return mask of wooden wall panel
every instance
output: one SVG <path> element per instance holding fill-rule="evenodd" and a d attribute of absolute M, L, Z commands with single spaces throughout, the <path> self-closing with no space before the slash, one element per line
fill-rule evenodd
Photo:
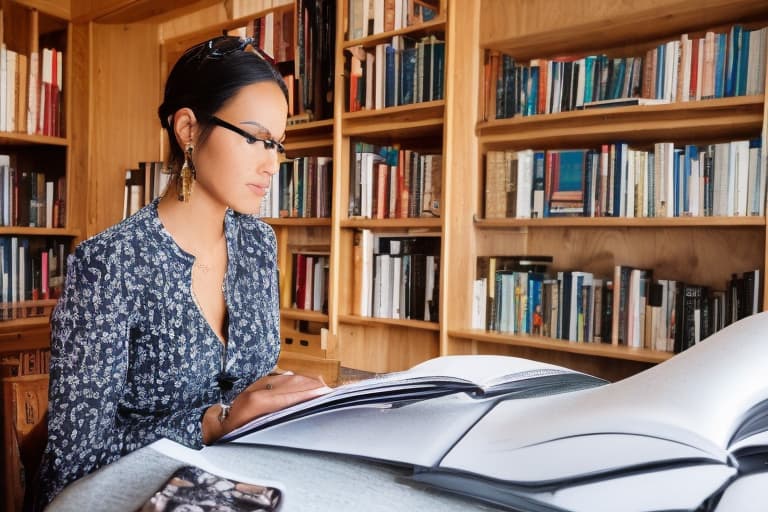
<path fill-rule="evenodd" d="M 92 109 L 90 175 L 88 186 L 88 198 L 87 235 L 91 236 L 119 221 L 122 217 L 125 170 L 137 166 L 139 161 L 163 159 L 159 152 L 161 130 L 156 112 L 161 100 L 159 86 L 159 57 L 157 24 L 107 25 L 93 24 L 91 103 Z"/>

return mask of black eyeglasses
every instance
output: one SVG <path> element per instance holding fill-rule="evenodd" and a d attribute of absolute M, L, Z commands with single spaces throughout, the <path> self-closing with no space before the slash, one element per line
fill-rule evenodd
<path fill-rule="evenodd" d="M 253 144 L 257 142 L 262 142 L 266 150 L 270 150 L 275 149 L 278 153 L 283 154 L 285 153 L 285 148 L 283 144 L 273 139 L 265 139 L 256 137 L 250 133 L 215 116 L 210 116 L 209 119 L 216 125 L 224 128 L 243 136 L 248 144 Z"/>
<path fill-rule="evenodd" d="M 257 41 L 252 37 L 247 37 L 243 38 L 235 36 L 222 35 L 201 43 L 190 48 L 185 52 L 184 56 L 189 59 L 197 59 L 202 60 L 206 58 L 217 59 L 237 51 L 243 51 L 249 46 L 260 57 L 271 64 L 275 64 L 275 60 L 257 45 Z"/>

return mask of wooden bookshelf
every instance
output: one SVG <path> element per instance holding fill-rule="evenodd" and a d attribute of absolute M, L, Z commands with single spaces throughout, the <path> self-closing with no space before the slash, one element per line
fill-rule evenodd
<path fill-rule="evenodd" d="M 579 2 L 554 0 L 545 6 L 522 0 L 435 0 L 438 17 L 424 24 L 350 40 L 347 35 L 349 1 L 337 1 L 333 119 L 294 124 L 287 128 L 286 146 L 290 157 L 317 154 L 334 157 L 333 213 L 330 219 L 267 219 L 277 234 L 281 279 L 289 271 L 294 247 L 326 246 L 330 257 L 328 314 L 318 316 L 282 305 L 281 315 L 286 322 L 307 320 L 327 325 L 330 333 L 328 353 L 346 367 L 375 372 L 399 370 L 440 354 L 497 353 L 534 357 L 618 379 L 665 360 L 670 354 L 470 330 L 473 280 L 477 256 L 496 254 L 554 254 L 554 269 L 583 268 L 603 273 L 619 263 L 653 267 L 658 275 L 719 286 L 731 272 L 768 268 L 766 216 L 743 217 L 483 219 L 483 154 L 494 149 L 556 149 L 589 147 L 619 139 L 642 145 L 665 140 L 679 143 L 732 140 L 763 135 L 768 125 L 765 94 L 657 105 L 605 108 L 496 120 L 483 119 L 483 57 L 485 50 L 499 50 L 520 60 L 595 53 L 641 55 L 646 49 L 686 32 L 698 35 L 709 29 L 723 30 L 735 22 L 751 27 L 768 25 L 768 4 L 746 0 L 703 0 L 696 4 L 681 0 L 635 0 L 610 4 L 594 0 Z M 123 85 L 109 82 L 129 75 L 125 91 L 135 112 L 118 122 L 95 117 L 90 133 L 129 134 L 130 160 L 162 158 L 155 113 L 164 77 L 174 56 L 192 43 L 220 33 L 271 10 L 295 8 L 289 0 L 276 2 L 233 2 L 229 9 L 218 5 L 177 2 L 163 9 L 150 9 L 148 2 L 122 2 L 117 9 L 94 6 L 96 23 L 92 41 L 95 67 L 108 62 L 126 40 L 136 43 L 143 62 L 121 61 L 122 70 L 107 68 L 104 83 L 96 83 L 86 96 L 94 99 L 93 114 L 112 107 Z M 441 236 L 439 323 L 361 317 L 353 314 L 352 272 L 354 235 L 363 228 L 379 233 L 426 233 Z M 356 141 L 386 145 L 398 143 L 443 154 L 441 216 L 400 219 L 361 219 L 348 215 L 350 155 Z M 417 38 L 438 33 L 446 40 L 444 99 L 387 108 L 347 112 L 347 57 L 354 46 L 370 48 L 400 35 Z M 90 197 L 107 197 L 122 188 L 109 188 L 120 172 L 122 154 L 106 155 L 97 137 L 89 175 L 98 185 L 89 185 Z M 97 198 L 79 226 L 85 237 L 114 222 L 108 206 L 99 211 Z M 158 73 L 141 74 L 146 62 L 157 65 Z M 60 144 L 79 144 L 75 139 Z"/>
<path fill-rule="evenodd" d="M 477 121 L 470 136 L 466 127 L 448 123 L 447 130 L 455 130 L 472 143 L 459 152 L 450 153 L 449 167 L 473 169 L 467 176 L 453 174 L 450 215 L 445 219 L 446 245 L 452 254 L 446 260 L 445 273 L 454 276 L 452 284 L 465 299 L 445 301 L 442 353 L 503 353 L 537 358 L 618 379 L 674 356 L 668 353 L 602 344 L 574 343 L 562 340 L 470 329 L 471 279 L 460 272 L 473 272 L 477 256 L 496 254 L 551 254 L 556 259 L 550 270 L 583 270 L 608 277 L 615 264 L 654 269 L 654 278 L 676 279 L 722 289 L 731 273 L 766 268 L 766 216 L 735 217 L 483 219 L 483 155 L 490 150 L 533 148 L 537 150 L 590 147 L 618 140 L 640 145 L 669 140 L 679 144 L 715 142 L 760 137 L 766 146 L 766 95 L 742 96 L 656 105 L 592 109 L 491 120 L 483 120 L 483 55 L 486 50 L 499 50 L 522 62 L 535 58 L 602 53 L 618 55 L 629 48 L 636 56 L 662 41 L 678 38 L 683 33 L 702 33 L 708 29 L 726 30 L 733 22 L 756 28 L 768 25 L 768 6 L 746 1 L 710 1 L 695 5 L 675 0 L 650 0 L 608 5 L 593 0 L 578 5 L 565 1 L 550 2 L 545 10 L 523 1 L 483 0 L 480 6 L 460 6 L 462 19 L 478 19 L 478 32 L 462 31 L 463 45 L 472 47 L 474 51 L 459 50 L 465 69 L 474 69 L 474 76 L 453 81 L 455 94 L 472 105 L 447 104 L 446 110 L 461 109 L 463 119 L 472 115 Z"/>

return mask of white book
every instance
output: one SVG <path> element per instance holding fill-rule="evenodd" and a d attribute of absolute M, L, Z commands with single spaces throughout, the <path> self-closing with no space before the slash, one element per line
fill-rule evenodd
<path fill-rule="evenodd" d="M 732 142 L 732 153 L 734 153 L 734 181 L 735 185 L 734 206 L 733 215 L 744 216 L 748 215 L 748 191 L 750 183 L 749 180 L 749 140 L 740 140 Z"/>
<path fill-rule="evenodd" d="M 0 131 L 7 131 L 8 90 L 7 85 L 7 47 L 3 42 L 0 46 Z"/>
<path fill-rule="evenodd" d="M 486 325 L 487 288 L 488 284 L 487 278 L 473 280 L 472 319 L 471 327 L 474 329 L 485 329 Z"/>
<path fill-rule="evenodd" d="M 533 150 L 527 149 L 525 150 L 517 151 L 516 155 L 517 163 L 517 185 L 516 218 L 531 218 L 531 200 L 533 181 Z"/>
<path fill-rule="evenodd" d="M 50 228 L 54 227 L 53 224 L 53 216 L 55 188 L 55 183 L 52 181 L 47 181 L 45 184 L 46 189 L 45 196 L 45 227 Z"/>
<path fill-rule="evenodd" d="M 386 50 L 387 44 L 382 43 L 375 46 L 375 74 L 371 83 L 375 83 L 374 92 L 374 109 L 380 109 L 384 108 L 385 104 L 386 78 Z"/>
<path fill-rule="evenodd" d="M 391 280 L 390 287 L 392 296 L 391 301 L 392 308 L 391 315 L 391 319 L 399 319 L 403 318 L 401 306 L 401 283 L 403 282 L 402 265 L 402 258 L 398 255 L 391 255 Z"/>
<path fill-rule="evenodd" d="M 19 241 L 17 237 L 11 237 L 11 266 L 10 270 L 11 282 L 11 295 L 10 300 L 14 303 L 20 300 L 18 291 L 19 287 Z"/>
<path fill-rule="evenodd" d="M 28 92 L 27 130 L 28 135 L 36 133 L 38 123 L 39 77 L 39 56 L 38 52 L 31 52 L 29 55 L 29 69 Z"/>
<path fill-rule="evenodd" d="M 7 69 L 6 76 L 6 113 L 5 130 L 11 132 L 16 132 L 16 125 L 17 77 L 17 61 L 18 53 L 7 48 L 6 55 L 7 62 L 6 65 Z"/>
<path fill-rule="evenodd" d="M 0 200 L 2 200 L 2 210 L 0 219 L 3 226 L 9 226 L 11 223 L 11 206 L 10 202 L 11 194 L 10 165 L 10 155 L 0 155 L 0 180 L 2 180 L 2 196 Z"/>

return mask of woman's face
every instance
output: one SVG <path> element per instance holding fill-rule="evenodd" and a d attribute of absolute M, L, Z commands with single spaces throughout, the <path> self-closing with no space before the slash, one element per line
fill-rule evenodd
<path fill-rule="evenodd" d="M 196 170 L 196 182 L 192 195 L 204 193 L 214 201 L 241 213 L 251 214 L 258 213 L 261 202 L 268 190 L 272 176 L 279 170 L 279 160 L 276 148 L 266 149 L 263 141 L 250 142 L 242 135 L 217 125 L 212 125 L 211 132 L 203 144 L 195 149 L 193 158 Z M 287 103 L 279 86 L 272 82 L 259 82 L 244 87 L 216 113 L 216 117 L 247 132 L 257 138 L 279 141 L 283 139 L 286 127 Z"/>

